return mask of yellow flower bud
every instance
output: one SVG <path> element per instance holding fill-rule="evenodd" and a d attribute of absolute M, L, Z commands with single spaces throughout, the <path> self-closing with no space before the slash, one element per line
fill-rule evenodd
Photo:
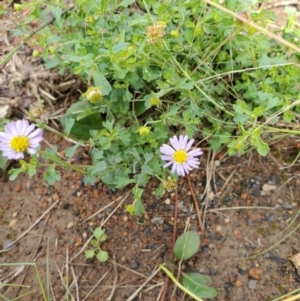
<path fill-rule="evenodd" d="M 179 36 L 179 32 L 176 30 L 172 30 L 170 33 L 171 37 L 176 38 L 180 37 Z"/>
<path fill-rule="evenodd" d="M 34 108 L 30 110 L 29 115 L 31 120 L 33 120 L 41 117 L 42 113 L 43 113 L 41 108 Z"/>
<path fill-rule="evenodd" d="M 129 213 L 131 215 L 133 215 L 135 213 L 135 209 L 134 205 L 130 204 L 131 205 L 126 205 L 126 207 L 125 211 Z"/>
<path fill-rule="evenodd" d="M 157 97 L 153 97 L 149 99 L 150 105 L 153 106 L 160 107 L 161 102 L 159 98 Z"/>
<path fill-rule="evenodd" d="M 39 51 L 35 50 L 34 50 L 32 54 L 32 55 L 34 58 L 38 58 L 40 55 Z"/>
<path fill-rule="evenodd" d="M 96 103 L 101 101 L 102 99 L 102 90 L 99 88 L 93 87 L 89 87 L 87 91 L 82 95 L 86 96 L 87 100 L 91 103 Z"/>
<path fill-rule="evenodd" d="M 22 9 L 22 5 L 18 4 L 19 3 L 14 3 L 14 9 L 17 11 L 21 11 Z"/>
<path fill-rule="evenodd" d="M 145 137 L 149 135 L 151 130 L 151 128 L 146 126 L 142 126 L 138 128 L 140 129 L 138 130 L 141 137 Z"/>

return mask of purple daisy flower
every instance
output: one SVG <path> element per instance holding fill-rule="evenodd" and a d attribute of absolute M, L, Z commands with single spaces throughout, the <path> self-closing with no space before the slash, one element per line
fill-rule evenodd
<path fill-rule="evenodd" d="M 34 124 L 29 125 L 28 121 L 23 119 L 11 122 L 5 125 L 5 132 L 0 132 L 0 149 L 3 153 L 1 154 L 9 159 L 16 159 L 16 160 L 24 158 L 24 152 L 26 151 L 30 154 L 36 154 L 41 141 L 44 140 L 42 136 L 43 132 L 40 128 L 36 129 Z"/>
<path fill-rule="evenodd" d="M 179 139 L 175 136 L 169 139 L 172 147 L 164 143 L 160 150 L 161 154 L 161 159 L 168 162 L 162 167 L 166 168 L 173 164 L 171 172 L 173 173 L 176 171 L 179 176 L 184 176 L 194 169 L 199 167 L 200 161 L 195 157 L 202 155 L 203 153 L 200 148 L 195 148 L 197 149 L 190 150 L 193 143 L 194 143 L 194 139 L 188 140 L 188 136 L 184 136 L 180 135 Z"/>

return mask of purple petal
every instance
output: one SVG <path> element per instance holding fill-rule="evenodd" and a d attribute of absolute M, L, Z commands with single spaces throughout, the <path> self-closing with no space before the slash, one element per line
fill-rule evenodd
<path fill-rule="evenodd" d="M 30 125 L 26 128 L 26 129 L 24 133 L 25 136 L 27 136 L 34 130 L 35 126 L 36 125 L 32 124 Z"/>
<path fill-rule="evenodd" d="M 35 148 L 28 148 L 27 151 L 29 154 L 33 154 L 32 155 L 37 153 L 37 149 Z"/>
<path fill-rule="evenodd" d="M 188 136 L 184 136 L 184 138 L 181 134 L 180 138 L 181 136 L 181 142 L 179 144 L 180 149 L 185 149 L 188 139 Z"/>
<path fill-rule="evenodd" d="M 174 153 L 174 149 L 172 148 L 168 145 L 164 144 L 161 148 L 160 146 L 160 152 L 163 154 L 168 155 L 172 155 Z"/>
<path fill-rule="evenodd" d="M 160 156 L 161 159 L 167 161 L 171 161 L 172 160 L 173 162 L 173 157 L 171 156 L 165 155 Z"/>
<path fill-rule="evenodd" d="M 6 124 L 4 128 L 5 129 L 5 133 L 6 132 L 11 136 L 17 136 L 18 134 L 16 129 L 16 125 L 15 127 L 16 123 L 15 122 L 11 122 L 11 123 Z"/>
<path fill-rule="evenodd" d="M 28 137 L 30 139 L 40 137 L 42 137 L 43 131 L 40 129 L 36 129 L 36 130 L 29 134 Z"/>
<path fill-rule="evenodd" d="M 179 142 L 177 137 L 175 136 L 172 138 L 170 138 L 171 145 L 173 146 L 175 150 L 178 150 L 179 148 Z"/>
<path fill-rule="evenodd" d="M 187 152 L 189 151 L 191 147 L 194 142 L 194 139 L 192 139 L 186 144 L 185 149 Z"/>
<path fill-rule="evenodd" d="M 199 148 L 195 148 L 197 149 L 192 150 L 188 153 L 189 157 L 192 156 L 190 157 L 199 156 L 203 154 L 203 153 Z"/>
<path fill-rule="evenodd" d="M 164 168 L 168 167 L 172 164 L 174 163 L 171 161 L 167 163 L 162 167 Z"/>

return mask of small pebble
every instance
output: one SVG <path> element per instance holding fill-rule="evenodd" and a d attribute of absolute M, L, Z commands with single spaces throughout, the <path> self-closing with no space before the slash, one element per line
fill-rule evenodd
<path fill-rule="evenodd" d="M 59 199 L 59 195 L 56 193 L 54 193 L 52 197 L 53 201 L 57 201 Z"/>
<path fill-rule="evenodd" d="M 229 218 L 225 218 L 224 222 L 225 220 L 225 223 L 229 223 L 230 221 L 230 219 Z"/>
<path fill-rule="evenodd" d="M 14 227 L 16 224 L 18 220 L 16 219 L 12 219 L 9 224 L 9 227 Z"/>
<path fill-rule="evenodd" d="M 85 231 L 82 235 L 83 239 L 86 240 L 87 238 L 87 233 Z"/>
<path fill-rule="evenodd" d="M 123 216 L 123 221 L 126 222 L 128 221 L 128 216 L 124 215 L 126 216 Z"/>
<path fill-rule="evenodd" d="M 165 202 L 168 206 L 171 202 L 171 201 L 168 197 L 165 201 Z"/>
<path fill-rule="evenodd" d="M 228 294 L 231 293 L 234 286 L 235 285 L 231 282 L 226 282 L 225 285 L 225 289 Z"/>
<path fill-rule="evenodd" d="M 243 285 L 241 281 L 237 279 L 235 282 L 235 286 L 237 287 L 241 287 Z"/>
<path fill-rule="evenodd" d="M 20 192 L 22 190 L 22 186 L 23 185 L 19 184 L 15 186 L 15 190 L 16 192 Z"/>
<path fill-rule="evenodd" d="M 271 214 L 267 216 L 267 221 L 272 222 L 273 222 L 277 220 L 277 216 L 272 214 Z"/>
<path fill-rule="evenodd" d="M 260 278 L 262 274 L 262 270 L 260 268 L 254 267 L 252 268 L 250 268 L 248 272 L 248 275 L 253 278 L 255 279 L 259 279 Z"/>
<path fill-rule="evenodd" d="M 247 223 L 248 228 L 249 227 L 253 227 L 254 225 L 254 223 L 250 220 L 248 218 Z"/>
<path fill-rule="evenodd" d="M 255 289 L 255 288 L 257 284 L 257 280 L 251 280 L 253 279 L 249 280 L 248 284 L 248 288 L 251 289 Z"/>
<path fill-rule="evenodd" d="M 151 223 L 154 224 L 163 224 L 164 222 L 164 218 L 160 217 L 154 217 L 151 219 Z"/>
<path fill-rule="evenodd" d="M 14 212 L 12 215 L 13 218 L 16 218 L 18 214 L 18 212 Z"/>
<path fill-rule="evenodd" d="M 137 269 L 138 267 L 138 263 L 134 260 L 132 260 L 131 265 L 132 270 L 133 269 Z"/>
<path fill-rule="evenodd" d="M 285 203 L 282 205 L 283 209 L 289 210 L 293 209 L 293 208 L 292 204 L 286 203 Z"/>
<path fill-rule="evenodd" d="M 74 226 L 74 222 L 69 222 L 67 226 L 68 229 L 72 228 Z"/>
<path fill-rule="evenodd" d="M 219 224 L 218 226 L 217 224 L 216 229 L 217 232 L 221 232 L 222 230 L 222 228 Z"/>
<path fill-rule="evenodd" d="M 276 190 L 277 186 L 275 185 L 265 184 L 262 186 L 262 190 L 265 192 L 270 192 L 268 191 Z"/>

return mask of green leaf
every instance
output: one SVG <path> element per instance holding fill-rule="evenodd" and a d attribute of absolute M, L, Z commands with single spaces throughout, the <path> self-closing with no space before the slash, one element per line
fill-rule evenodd
<path fill-rule="evenodd" d="M 58 171 L 55 170 L 55 165 L 51 165 L 53 166 L 50 166 L 48 170 L 46 171 L 44 175 L 44 179 L 48 182 L 49 185 L 54 185 L 55 183 L 56 182 L 60 180 L 61 178 L 61 177 Z"/>
<path fill-rule="evenodd" d="M 68 138 L 70 134 L 70 132 L 71 130 L 74 125 L 75 121 L 75 119 L 73 118 L 66 118 L 65 121 L 65 129 L 64 133 Z"/>
<path fill-rule="evenodd" d="M 86 250 L 85 253 L 85 257 L 88 259 L 93 258 L 95 254 L 95 251 L 93 250 Z"/>
<path fill-rule="evenodd" d="M 7 172 L 11 175 L 9 178 L 10 181 L 12 181 L 16 179 L 21 172 L 22 174 L 23 170 L 20 168 L 16 169 L 11 169 Z"/>
<path fill-rule="evenodd" d="M 108 258 L 108 253 L 106 251 L 102 251 L 102 250 L 97 254 L 96 259 L 97 257 L 98 261 L 102 262 L 106 262 Z"/>
<path fill-rule="evenodd" d="M 99 69 L 97 65 L 93 65 L 92 69 L 94 70 L 93 74 L 92 76 L 96 87 L 102 87 L 102 91 L 103 95 L 107 95 L 111 92 L 112 88 L 110 84 L 104 76 Z"/>
<path fill-rule="evenodd" d="M 101 161 L 99 162 L 98 162 L 93 166 L 87 169 L 87 170 L 89 174 L 89 175 L 94 176 L 100 175 L 104 173 L 103 172 L 106 168 L 107 167 L 106 162 L 102 161 Z"/>
<path fill-rule="evenodd" d="M 210 277 L 196 273 L 190 273 L 188 274 L 184 274 L 182 279 L 183 285 L 186 288 L 194 294 L 200 298 L 213 298 L 217 296 L 217 290 L 214 288 L 209 287 L 205 284 L 210 281 Z"/>
<path fill-rule="evenodd" d="M 73 146 L 68 148 L 65 150 L 65 154 L 67 158 L 71 158 L 75 153 L 78 148 L 81 144 L 79 141 L 78 143 L 77 143 Z"/>
<path fill-rule="evenodd" d="M 90 104 L 86 101 L 80 101 L 70 106 L 66 113 L 61 119 L 62 125 L 66 130 L 67 124 L 67 120 L 71 118 L 75 119 L 75 123 L 71 129 L 69 133 L 79 138 L 84 139 L 88 139 L 90 136 L 90 130 L 98 130 L 103 129 L 102 122 L 103 122 L 103 118 L 95 108 Z"/>
<path fill-rule="evenodd" d="M 96 228 L 93 232 L 93 234 L 97 240 L 98 241 L 102 241 L 106 240 L 107 237 L 106 236 L 104 230 L 100 227 Z"/>
<path fill-rule="evenodd" d="M 124 176 L 120 174 L 116 176 L 115 180 L 116 186 L 115 186 L 117 189 L 122 188 L 126 186 L 131 183 L 135 183 L 135 180 L 133 179 L 129 179 L 128 176 Z"/>
<path fill-rule="evenodd" d="M 174 250 L 174 254 L 177 259 L 181 260 L 186 260 L 192 257 L 199 250 L 200 242 L 200 236 L 196 233 L 191 231 L 187 231 L 187 232 L 178 237 L 175 243 Z"/>
<path fill-rule="evenodd" d="M 145 209 L 145 208 L 141 200 L 139 199 L 138 199 L 134 201 L 133 205 L 135 209 L 135 213 L 137 216 L 146 212 Z"/>
<path fill-rule="evenodd" d="M 295 116 L 293 112 L 291 111 L 286 111 L 283 113 L 283 117 L 284 121 L 287 121 L 285 122 L 290 123 L 295 120 Z"/>

